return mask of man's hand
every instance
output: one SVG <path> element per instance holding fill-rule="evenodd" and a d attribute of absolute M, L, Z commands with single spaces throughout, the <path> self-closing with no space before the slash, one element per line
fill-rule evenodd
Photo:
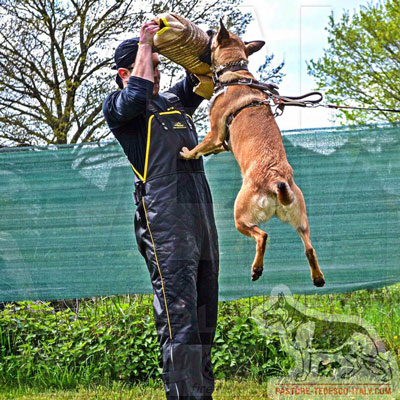
<path fill-rule="evenodd" d="M 145 45 L 145 44 L 153 46 L 153 38 L 154 36 L 160 29 L 159 25 L 154 21 L 153 21 L 145 23 L 141 28 L 140 37 L 140 45 Z"/>
<path fill-rule="evenodd" d="M 152 48 L 153 44 L 153 38 L 156 33 L 160 28 L 156 22 L 152 21 L 144 24 L 141 28 L 140 36 L 139 40 L 140 44 L 136 58 L 132 75 L 138 77 L 148 80 L 156 84 L 154 89 L 155 95 L 158 91 L 158 86 L 159 76 L 159 72 L 156 71 L 154 67 L 153 58 Z M 155 76 L 157 72 L 158 76 Z"/>

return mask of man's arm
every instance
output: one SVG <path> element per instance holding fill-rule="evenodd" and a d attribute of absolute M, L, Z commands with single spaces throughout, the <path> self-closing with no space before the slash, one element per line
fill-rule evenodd
<path fill-rule="evenodd" d="M 103 105 L 103 113 L 111 129 L 115 128 L 143 113 L 146 111 L 146 101 L 152 95 L 154 84 L 154 68 L 152 56 L 152 49 L 153 37 L 160 27 L 153 22 L 145 23 L 141 28 L 139 47 L 131 75 L 128 68 L 120 68 L 117 72 L 124 83 L 124 87 L 121 91 L 111 94 L 106 100 Z"/>
<path fill-rule="evenodd" d="M 192 115 L 200 104 L 204 99 L 204 98 L 200 96 L 193 92 L 193 88 L 197 85 L 198 81 L 194 75 L 187 72 L 185 78 L 170 88 L 168 91 L 176 95 L 180 98 L 181 102 L 185 108 L 185 110 L 188 114 Z"/>
<path fill-rule="evenodd" d="M 126 87 L 122 90 L 115 92 L 108 96 L 103 105 L 103 112 L 108 124 L 110 128 L 115 128 L 132 119 L 141 114 L 145 113 L 146 109 L 146 100 L 151 97 L 153 89 L 153 83 L 150 81 L 142 78 L 131 76 Z"/>

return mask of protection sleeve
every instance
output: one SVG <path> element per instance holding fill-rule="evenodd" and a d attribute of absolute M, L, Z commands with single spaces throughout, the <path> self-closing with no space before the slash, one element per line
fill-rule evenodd
<path fill-rule="evenodd" d="M 192 115 L 200 104 L 204 99 L 204 98 L 200 96 L 193 92 L 193 87 L 197 85 L 198 81 L 196 77 L 192 74 L 187 71 L 186 73 L 186 77 L 170 88 L 168 91 L 169 92 L 173 93 L 179 97 L 183 106 L 185 107 L 185 111 L 189 114 Z"/>
<path fill-rule="evenodd" d="M 116 128 L 121 124 L 134 118 L 140 114 L 145 113 L 146 109 L 146 100 L 151 97 L 154 84 L 150 81 L 139 77 L 131 76 L 129 79 L 127 87 L 108 96 L 103 105 L 103 113 L 111 129 L 112 128 Z"/>

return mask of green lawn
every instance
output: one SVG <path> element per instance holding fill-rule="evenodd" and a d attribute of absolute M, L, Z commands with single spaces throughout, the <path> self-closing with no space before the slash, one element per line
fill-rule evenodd
<path fill-rule="evenodd" d="M 0 388 L 0 399 L 3 400 L 51 400 L 55 399 L 60 400 L 129 400 L 135 399 L 146 400 L 164 400 L 165 396 L 162 387 L 157 388 L 153 388 L 143 385 L 128 389 L 121 386 L 116 386 L 112 389 L 106 389 L 101 387 L 90 389 L 82 389 L 75 391 L 40 392 L 33 389 L 19 389 L 9 390 Z M 228 381 L 218 380 L 216 383 L 216 390 L 213 396 L 213 400 L 226 399 L 232 400 L 247 399 L 255 400 L 264 399 L 268 399 L 267 392 L 267 383 L 260 384 L 252 381 Z"/>
<path fill-rule="evenodd" d="M 33 389 L 5 390 L 0 389 L 0 399 L 3 400 L 62 400 L 153 400 L 166 400 L 162 387 L 153 388 L 144 385 L 131 388 L 116 385 L 111 389 L 106 389 L 103 387 L 99 387 L 91 389 L 84 388 L 74 391 L 61 391 L 51 392 L 52 391 L 41 392 Z M 271 399 L 267 394 L 267 382 L 259 383 L 249 380 L 238 381 L 230 380 L 216 380 L 216 389 L 213 395 L 213 400 L 252 400 Z M 339 396 L 322 396 L 323 398 L 333 400 L 357 400 L 362 398 L 366 400 L 400 400 L 400 397 L 378 396 L 363 396 L 357 397 L 347 396 L 343 397 Z M 275 397 L 274 400 L 285 400 L 288 398 L 284 396 L 282 397 Z M 297 398 L 295 395 L 289 398 Z"/>

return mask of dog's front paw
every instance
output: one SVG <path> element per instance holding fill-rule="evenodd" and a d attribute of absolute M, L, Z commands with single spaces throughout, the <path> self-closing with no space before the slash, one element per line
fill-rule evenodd
<path fill-rule="evenodd" d="M 187 147 L 183 147 L 180 152 L 179 155 L 180 158 L 187 160 L 193 157 L 190 157 L 190 151 Z"/>

